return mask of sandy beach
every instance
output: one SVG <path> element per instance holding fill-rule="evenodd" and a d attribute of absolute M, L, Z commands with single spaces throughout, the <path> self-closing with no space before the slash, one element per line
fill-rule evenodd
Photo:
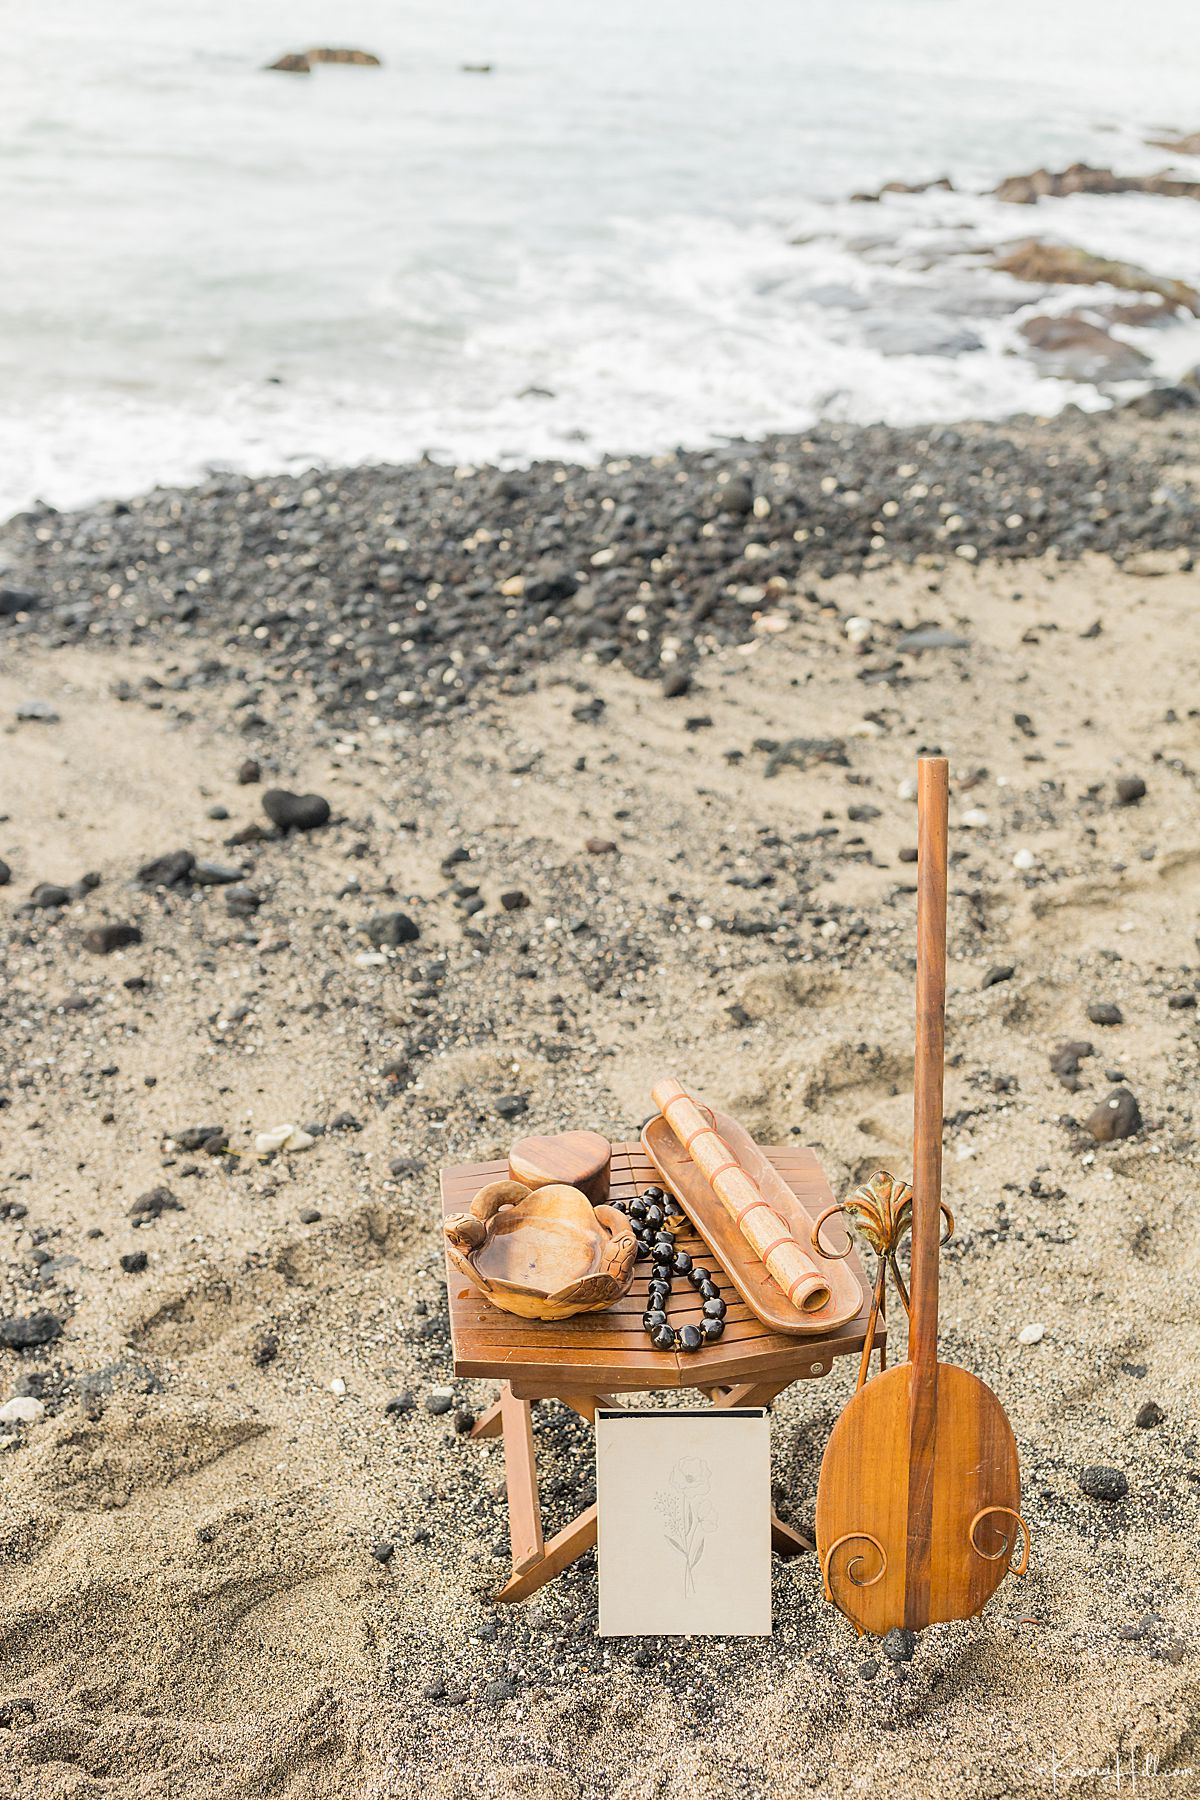
<path fill-rule="evenodd" d="M 1200 429 L 1191 415 L 912 432 L 848 431 L 689 456 L 509 475 L 418 466 L 256 482 L 234 479 L 70 516 L 35 510 L 0 531 L 0 843 L 4 970 L 0 1045 L 0 1793 L 18 1800 L 594 1799 L 1113 1795 L 1200 1792 L 1196 1406 L 1197 928 L 1200 837 L 1196 535 Z M 942 1352 L 991 1384 L 1015 1424 L 1034 1551 L 1026 1578 L 1004 1582 L 980 1624 L 934 1626 L 897 1662 L 824 1603 L 815 1557 L 776 1563 L 770 1640 L 598 1640 L 593 1555 L 517 1608 L 494 1607 L 508 1552 L 502 1449 L 465 1436 L 494 1390 L 452 1377 L 436 1187 L 440 1164 L 501 1155 L 518 1132 L 581 1126 L 632 1136 L 661 1072 L 679 1072 L 741 1117 L 761 1142 L 814 1145 L 839 1197 L 881 1165 L 906 1176 L 911 1148 L 916 752 L 937 747 L 952 759 L 946 1190 L 958 1230 L 943 1259 Z M 793 1386 L 774 1407 L 772 1480 L 782 1516 L 811 1525 L 820 1453 L 855 1375 L 847 1358 L 825 1380 Z M 592 1494 L 591 1435 L 551 1402 L 537 1412 L 549 1529 Z M 262 806 L 270 788 L 325 797 L 328 823 L 282 833 Z M 287 1122 L 312 1130 L 308 1150 L 256 1155 L 255 1135 Z M 1104 1142 L 1088 1122 L 1114 1092 L 1130 1135 Z"/>

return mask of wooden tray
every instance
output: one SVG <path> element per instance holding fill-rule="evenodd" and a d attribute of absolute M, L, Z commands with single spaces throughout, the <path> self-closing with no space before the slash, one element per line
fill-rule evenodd
<path fill-rule="evenodd" d="M 813 1254 L 830 1287 L 830 1301 L 820 1311 L 801 1313 L 788 1301 L 662 1117 L 657 1115 L 644 1126 L 640 1140 L 664 1183 L 670 1188 L 742 1297 L 759 1319 L 777 1332 L 793 1335 L 823 1335 L 855 1318 L 863 1307 L 863 1289 L 851 1262 Z M 811 1230 L 823 1210 L 834 1203 L 832 1193 L 814 1153 L 797 1149 L 797 1168 L 789 1171 L 790 1187 L 739 1125 L 726 1115 L 713 1111 L 715 1127 L 749 1175 L 805 1247 L 811 1250 Z M 833 1221 L 825 1228 L 836 1248 L 839 1223 Z"/>

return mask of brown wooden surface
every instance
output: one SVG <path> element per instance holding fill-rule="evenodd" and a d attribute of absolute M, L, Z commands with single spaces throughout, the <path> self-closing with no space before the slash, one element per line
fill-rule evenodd
<path fill-rule="evenodd" d="M 914 1179 L 909 1362 L 869 1379 L 836 1422 L 824 1455 L 818 1489 L 815 1528 L 828 1594 L 860 1630 L 920 1629 L 934 1622 L 978 1614 L 1004 1575 L 1017 1542 L 1020 1483 L 1015 1440 L 1003 1408 L 985 1384 L 963 1369 L 936 1361 L 943 1112 L 948 773 L 945 758 L 922 758 L 918 765 L 918 875 L 916 1043 L 914 1085 Z"/>
<path fill-rule="evenodd" d="M 980 1510 L 994 1506 L 1020 1511 L 1020 1479 L 1015 1439 L 1001 1403 L 982 1381 L 955 1365 L 937 1364 L 936 1438 L 931 1459 L 921 1465 L 921 1478 L 928 1481 L 928 1550 L 910 1563 L 908 1535 L 913 1475 L 909 1421 L 913 1366 L 905 1362 L 871 1378 L 836 1421 L 822 1462 L 816 1508 L 816 1536 L 823 1569 L 834 1545 L 844 1540 L 833 1554 L 828 1573 L 831 1597 L 859 1629 L 881 1634 L 904 1624 L 915 1630 L 935 1621 L 968 1618 L 980 1611 L 1005 1574 L 1009 1559 L 990 1560 L 971 1547 L 971 1523 Z M 1015 1535 L 1013 1520 L 980 1523 L 976 1538 L 989 1551 L 1003 1546 L 997 1527 Z M 880 1558 L 869 1537 L 884 1548 L 888 1565 L 879 1580 Z"/>
<path fill-rule="evenodd" d="M 561 1395 L 568 1391 L 615 1394 L 687 1387 L 708 1388 L 734 1382 L 775 1382 L 777 1389 L 795 1380 L 827 1374 L 835 1357 L 862 1349 L 870 1294 L 856 1255 L 840 1266 L 852 1270 L 860 1290 L 856 1316 L 834 1329 L 804 1338 L 772 1331 L 757 1318 L 693 1228 L 681 1227 L 678 1244 L 710 1270 L 728 1309 L 724 1337 L 692 1355 L 654 1350 L 642 1325 L 652 1264 L 637 1263 L 631 1289 L 609 1309 L 555 1322 L 535 1322 L 499 1312 L 451 1266 L 448 1270 L 449 1305 L 455 1375 L 508 1381 L 525 1398 Z M 443 1208 L 448 1216 L 465 1209 L 474 1193 L 487 1182 L 507 1176 L 505 1162 L 450 1167 L 441 1172 Z M 638 1143 L 613 1145 L 611 1197 L 632 1198 L 658 1179 L 655 1169 Z M 812 1153 L 796 1146 L 766 1151 L 794 1193 L 808 1191 L 815 1178 Z M 700 1321 L 703 1305 L 689 1283 L 676 1280 L 667 1312 L 672 1325 Z"/>
<path fill-rule="evenodd" d="M 647 1121 L 641 1140 L 665 1184 L 669 1186 L 753 1313 L 769 1330 L 789 1336 L 821 1336 L 857 1317 L 863 1306 L 863 1272 L 856 1255 L 844 1260 L 825 1258 L 811 1248 L 811 1231 L 819 1215 L 833 1203 L 832 1191 L 814 1154 L 807 1150 L 790 1153 L 781 1187 L 766 1196 L 804 1247 L 829 1287 L 830 1301 L 820 1311 L 804 1312 L 791 1304 L 711 1186 L 703 1172 L 682 1147 L 665 1119 L 660 1116 Z"/>
<path fill-rule="evenodd" d="M 553 1135 L 532 1135 L 521 1139 L 510 1148 L 507 1168 L 511 1177 L 532 1188 L 558 1183 L 574 1186 L 584 1192 L 595 1205 L 608 1199 L 610 1179 L 610 1144 L 600 1134 L 588 1131 L 577 1131 Z"/>

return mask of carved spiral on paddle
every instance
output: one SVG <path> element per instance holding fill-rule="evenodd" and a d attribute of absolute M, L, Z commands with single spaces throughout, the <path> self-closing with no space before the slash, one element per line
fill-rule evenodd
<path fill-rule="evenodd" d="M 1020 1514 L 1010 1507 L 997 1505 L 980 1509 L 971 1521 L 968 1534 L 972 1548 L 985 1560 L 998 1561 L 1008 1558 L 1010 1572 L 1018 1576 L 1024 1574 L 1028 1565 L 1030 1550 L 1030 1533 L 1027 1523 Z M 981 1521 L 994 1515 L 1001 1515 L 1014 1521 L 1017 1529 L 1012 1531 L 1006 1526 L 1002 1528 L 994 1524 L 992 1528 L 1001 1532 L 1002 1541 L 999 1550 L 989 1551 L 982 1548 L 976 1540 L 976 1530 Z M 1022 1540 L 1022 1549 L 1019 1562 L 1014 1563 L 1010 1560 L 1017 1543 Z"/>
<path fill-rule="evenodd" d="M 863 1578 L 856 1572 L 863 1562 L 863 1556 L 861 1552 L 849 1558 L 843 1572 L 847 1580 L 856 1587 L 869 1587 L 883 1578 L 888 1566 L 887 1552 L 877 1538 L 868 1532 L 850 1532 L 842 1535 L 829 1546 L 822 1559 L 822 1572 L 826 1599 L 832 1604 L 836 1604 L 831 1588 L 832 1558 L 838 1550 L 848 1543 L 863 1543 L 871 1545 L 878 1556 L 880 1565 L 876 1573 Z"/>

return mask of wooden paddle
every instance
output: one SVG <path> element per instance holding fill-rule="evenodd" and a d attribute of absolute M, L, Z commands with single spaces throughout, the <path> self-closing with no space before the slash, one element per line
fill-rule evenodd
<path fill-rule="evenodd" d="M 876 1375 L 859 1390 L 835 1424 L 821 1465 L 815 1529 L 827 1597 L 862 1631 L 881 1632 L 977 1615 L 1011 1565 L 1021 1574 L 1028 1560 L 1029 1533 L 1019 1513 L 1020 1483 L 1015 1439 L 1003 1408 L 989 1388 L 966 1370 L 936 1360 L 943 1105 L 947 866 L 948 764 L 943 757 L 928 757 L 918 762 L 917 1000 L 914 1087 L 914 1183 L 908 1361 Z M 1020 1561 L 1011 1560 L 1021 1541 Z"/>

